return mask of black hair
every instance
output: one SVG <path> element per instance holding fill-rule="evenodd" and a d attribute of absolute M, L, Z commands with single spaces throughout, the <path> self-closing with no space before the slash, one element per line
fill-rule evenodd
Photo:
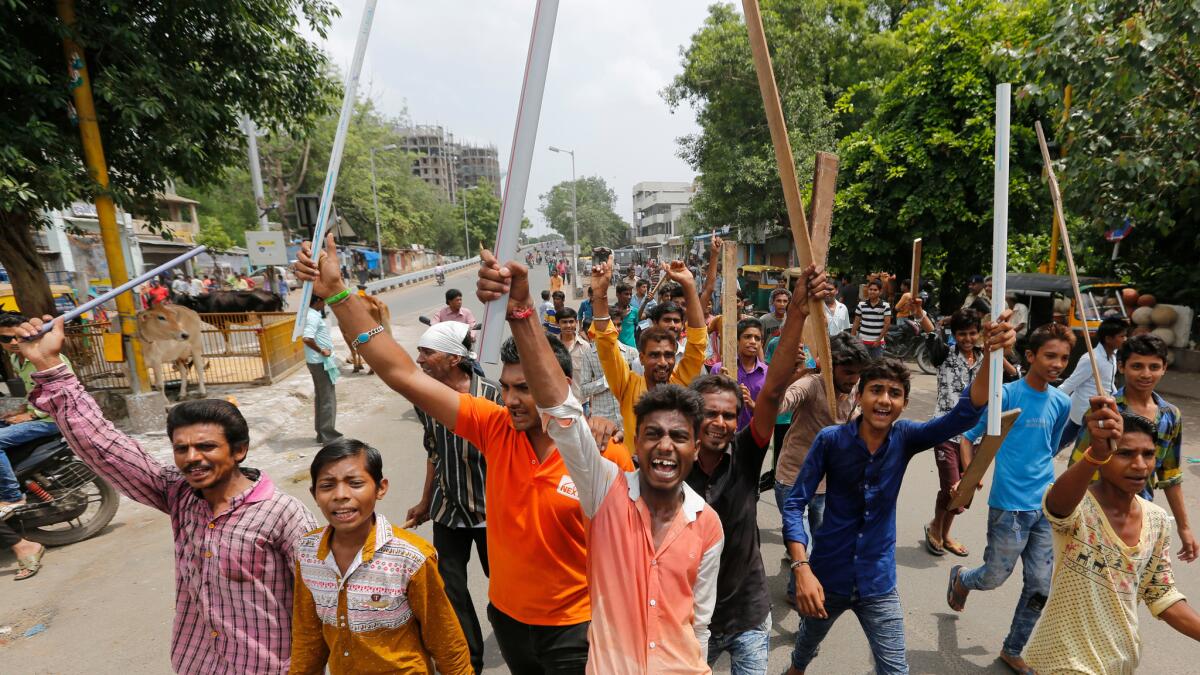
<path fill-rule="evenodd" d="M 555 299 L 561 299 L 565 300 L 565 294 L 562 290 L 552 292 L 552 297 Z"/>
<path fill-rule="evenodd" d="M 461 298 L 463 294 L 460 290 L 455 288 L 450 288 L 445 293 L 445 301 L 447 305 L 452 301 L 457 298 Z"/>
<path fill-rule="evenodd" d="M 691 382 L 688 388 L 702 395 L 709 393 L 731 393 L 736 401 L 738 413 L 740 413 L 743 405 L 742 394 L 738 383 L 730 377 L 719 374 L 704 374 L 699 376 Z"/>
<path fill-rule="evenodd" d="M 560 321 L 566 319 L 577 319 L 577 313 L 573 308 L 569 307 L 565 307 L 561 311 L 556 312 L 556 320 Z"/>
<path fill-rule="evenodd" d="M 0 327 L 8 328 L 17 327 L 29 320 L 25 316 L 17 312 L 15 312 L 0 310 Z"/>
<path fill-rule="evenodd" d="M 830 337 L 831 359 L 833 366 L 864 366 L 871 361 L 870 355 L 860 338 L 846 331 Z"/>
<path fill-rule="evenodd" d="M 249 434 L 247 422 L 238 408 L 230 402 L 219 399 L 202 399 L 193 401 L 184 401 L 172 407 L 167 416 L 167 437 L 173 440 L 174 431 L 180 428 L 200 424 L 211 423 L 222 427 L 226 442 L 233 451 L 249 445 Z"/>
<path fill-rule="evenodd" d="M 314 307 L 318 304 L 324 302 L 324 298 L 318 296 L 314 294 L 310 297 L 309 307 Z"/>
<path fill-rule="evenodd" d="M 315 455 L 310 466 L 310 472 L 313 489 L 315 487 L 320 471 L 326 466 L 347 458 L 365 455 L 366 470 L 378 487 L 383 479 L 381 453 L 375 448 L 355 439 L 343 437 L 324 445 Z"/>
<path fill-rule="evenodd" d="M 790 298 L 792 293 L 784 287 L 773 289 L 770 295 L 770 299 L 772 303 L 780 295 L 785 295 Z"/>
<path fill-rule="evenodd" d="M 669 282 L 664 284 L 662 289 L 660 290 L 660 294 L 664 293 L 668 293 L 670 298 L 675 298 L 684 297 L 685 294 L 681 285 L 675 282 Z"/>
<path fill-rule="evenodd" d="M 882 280 L 874 279 L 870 279 L 867 284 L 868 287 L 874 286 L 880 288 L 882 291 L 883 285 Z"/>
<path fill-rule="evenodd" d="M 648 280 L 644 279 L 638 279 L 636 282 L 636 287 L 649 286 L 649 284 Z M 619 290 L 619 285 L 618 287 L 618 292 Z"/>
<path fill-rule="evenodd" d="M 981 329 L 982 322 L 979 312 L 969 307 L 964 307 L 951 314 L 950 323 L 951 334 L 956 333 L 973 328 L 977 330 Z"/>
<path fill-rule="evenodd" d="M 474 374 L 475 370 L 474 368 L 475 362 L 468 357 L 461 357 L 456 367 L 468 375 Z M 462 344 L 470 354 L 475 341 L 469 329 L 463 337 Z"/>
<path fill-rule="evenodd" d="M 1067 327 L 1058 323 L 1052 322 L 1034 329 L 1031 334 L 1026 348 L 1036 354 L 1047 342 L 1054 340 L 1059 340 L 1066 341 L 1070 347 L 1074 346 L 1076 339 L 1074 333 Z"/>
<path fill-rule="evenodd" d="M 669 341 L 672 345 L 672 349 L 678 349 L 678 340 L 673 332 L 656 326 L 652 326 L 642 331 L 638 337 L 638 351 L 643 352 L 649 342 Z"/>
<path fill-rule="evenodd" d="M 674 384 L 667 384 L 655 387 L 646 392 L 637 402 L 634 407 L 634 414 L 637 421 L 637 430 L 640 432 L 642 422 L 651 414 L 661 411 L 677 411 L 692 422 L 694 437 L 699 435 L 700 425 L 703 414 L 703 399 L 700 394 L 693 390 Z"/>
<path fill-rule="evenodd" d="M 618 295 L 624 292 L 632 292 L 633 289 L 627 283 L 623 282 L 619 282 L 616 286 L 616 292 Z"/>
<path fill-rule="evenodd" d="M 865 390 L 866 385 L 870 382 L 876 380 L 894 380 L 902 383 L 907 401 L 911 390 L 911 375 L 907 366 L 899 360 L 889 357 L 884 357 L 869 362 L 862 371 L 858 384 L 858 390 L 860 397 Z"/>
<path fill-rule="evenodd" d="M 1122 412 L 1121 414 L 1123 425 L 1123 434 L 1136 433 L 1141 433 L 1149 436 L 1152 441 L 1157 439 L 1157 431 L 1153 422 L 1145 417 L 1129 412 Z"/>
<path fill-rule="evenodd" d="M 683 320 L 684 316 L 684 310 L 674 303 L 669 302 L 656 304 L 650 311 L 648 317 L 653 323 L 657 323 L 665 315 L 671 313 L 677 313 Z"/>
<path fill-rule="evenodd" d="M 1168 348 L 1164 340 L 1154 334 L 1144 334 L 1130 337 L 1122 346 L 1118 353 L 1119 361 L 1124 364 L 1132 354 L 1148 356 L 1156 356 L 1162 360 L 1164 366 L 1167 365 L 1169 355 Z"/>
<path fill-rule="evenodd" d="M 570 353 L 560 339 L 551 335 L 545 335 L 565 376 L 569 378 L 573 377 L 573 365 Z M 520 357 L 515 339 L 510 337 L 502 344 L 500 356 L 502 364 L 520 364 Z"/>
<path fill-rule="evenodd" d="M 541 293 L 541 297 L 543 301 L 549 300 L 550 298 L 550 291 L 548 290 L 542 290 Z"/>
<path fill-rule="evenodd" d="M 1096 332 L 1097 342 L 1102 344 L 1105 339 L 1123 334 L 1128 330 L 1128 325 L 1126 321 L 1123 317 L 1111 316 L 1102 320 Z"/>
<path fill-rule="evenodd" d="M 765 331 L 762 323 L 759 319 L 753 318 L 746 318 L 738 321 L 736 328 L 736 336 L 739 341 L 744 332 L 749 329 L 754 328 L 758 329 L 760 336 L 765 339 Z"/>

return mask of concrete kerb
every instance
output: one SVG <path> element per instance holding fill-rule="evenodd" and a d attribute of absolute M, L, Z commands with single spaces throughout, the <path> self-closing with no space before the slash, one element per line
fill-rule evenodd
<path fill-rule="evenodd" d="M 366 293 L 373 295 L 377 295 L 385 291 L 410 285 L 434 278 L 436 275 L 433 268 L 428 268 L 419 271 L 387 278 L 366 284 Z M 480 257 L 476 256 L 469 259 L 442 266 L 447 274 L 448 273 L 469 267 L 479 265 Z"/>

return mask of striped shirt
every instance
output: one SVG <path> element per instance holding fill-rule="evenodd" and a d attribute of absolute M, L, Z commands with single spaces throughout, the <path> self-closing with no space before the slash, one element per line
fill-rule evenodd
<path fill-rule="evenodd" d="M 448 527 L 476 527 L 486 522 L 485 495 L 486 463 L 478 448 L 448 429 L 434 418 L 417 408 L 417 414 L 424 427 L 424 445 L 430 459 L 435 465 L 435 480 L 429 514 L 433 521 Z M 469 394 L 482 397 L 503 406 L 499 387 L 495 382 L 472 374 Z"/>
<path fill-rule="evenodd" d="M 71 448 L 79 458 L 129 498 L 170 515 L 175 545 L 175 613 L 172 631 L 171 664 L 175 672 L 192 674 L 285 673 L 289 670 L 296 545 L 298 538 L 317 526 L 312 514 L 298 500 L 279 491 L 269 477 L 253 469 L 241 469 L 254 484 L 231 501 L 228 509 L 215 517 L 208 502 L 187 484 L 177 468 L 157 462 L 132 439 L 115 429 L 72 373 L 63 366 L 33 374 L 37 386 L 31 394 L 32 403 L 53 416 Z"/>
<path fill-rule="evenodd" d="M 890 314 L 891 308 L 887 302 L 883 301 L 876 305 L 872 305 L 867 301 L 860 301 L 856 309 L 856 317 L 860 319 L 858 335 L 864 343 L 873 343 L 880 342 L 883 338 L 883 328 L 886 317 Z"/>

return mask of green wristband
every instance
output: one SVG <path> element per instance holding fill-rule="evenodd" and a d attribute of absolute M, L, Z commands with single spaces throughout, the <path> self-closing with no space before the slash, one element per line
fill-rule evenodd
<path fill-rule="evenodd" d="M 348 298 L 350 294 L 350 290 L 347 288 L 325 300 L 327 306 L 331 307 L 336 304 L 343 301 Z"/>

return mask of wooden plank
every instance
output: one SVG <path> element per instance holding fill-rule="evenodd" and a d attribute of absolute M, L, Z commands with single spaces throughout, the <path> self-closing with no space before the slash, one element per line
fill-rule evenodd
<path fill-rule="evenodd" d="M 722 245 L 722 308 L 721 353 L 722 364 L 732 378 L 736 378 L 738 370 L 736 333 L 739 316 L 737 305 L 737 244 L 733 241 L 724 241 Z"/>
<path fill-rule="evenodd" d="M 838 156 L 831 153 L 818 152 L 816 157 L 813 184 L 813 196 L 809 208 L 809 217 L 812 252 L 815 264 L 819 267 L 826 266 L 831 236 L 832 216 L 835 198 L 838 169 Z"/>
<path fill-rule="evenodd" d="M 805 212 L 800 194 L 792 151 L 757 0 L 743 0 L 743 8 L 757 77 L 776 157 L 776 161 L 787 209 L 787 214 L 801 268 L 815 263 Z M 820 331 L 821 335 L 810 347 L 824 368 L 828 369 L 831 362 L 830 346 L 827 331 Z M 836 417 L 836 395 L 831 377 L 824 380 L 830 415 Z M 823 303 L 816 297 L 810 299 L 810 317 L 824 317 Z"/>
<path fill-rule="evenodd" d="M 921 265 L 922 259 L 922 238 L 913 239 L 912 258 L 910 280 L 910 290 L 911 298 L 914 302 L 919 297 Z"/>
<path fill-rule="evenodd" d="M 1000 434 L 996 436 L 984 435 L 979 445 L 976 449 L 972 460 L 960 480 L 958 493 L 951 501 L 948 508 L 952 510 L 966 507 L 970 505 L 976 491 L 973 486 L 981 483 L 987 470 L 992 463 L 1009 430 L 1020 414 L 1020 408 L 1002 412 Z"/>

